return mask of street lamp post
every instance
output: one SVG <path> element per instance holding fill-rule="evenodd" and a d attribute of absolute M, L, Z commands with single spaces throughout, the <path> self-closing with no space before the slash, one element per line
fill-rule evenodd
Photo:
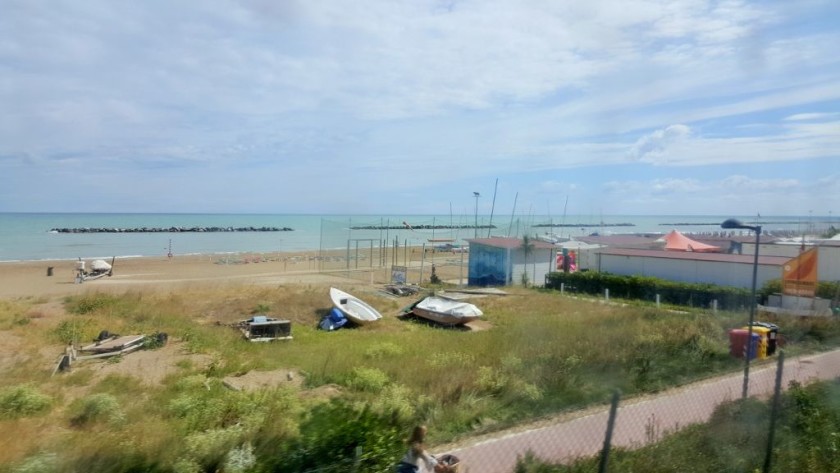
<path fill-rule="evenodd" d="M 474 228 L 475 232 L 474 234 L 474 238 L 477 238 L 478 223 L 477 219 L 478 203 L 478 198 L 480 197 L 480 193 L 478 192 L 473 192 L 475 199 L 475 217 Z"/>
<path fill-rule="evenodd" d="M 753 327 L 756 308 L 756 289 L 760 236 L 762 229 L 761 225 L 752 226 L 742 224 L 738 219 L 728 219 L 721 223 L 721 228 L 726 229 L 745 229 L 754 231 L 756 237 L 752 276 L 750 311 L 749 320 L 747 346 L 745 357 L 744 377 L 742 391 L 742 398 L 746 399 L 748 394 L 749 372 L 750 362 L 752 355 L 752 347 Z"/>

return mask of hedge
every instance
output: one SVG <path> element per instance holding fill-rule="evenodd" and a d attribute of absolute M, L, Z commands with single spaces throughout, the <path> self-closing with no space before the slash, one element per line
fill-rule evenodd
<path fill-rule="evenodd" d="M 722 310 L 734 310 L 749 307 L 751 298 L 750 290 L 721 285 L 677 282 L 653 277 L 616 275 L 607 272 L 586 271 L 574 273 L 552 272 L 546 276 L 546 288 L 559 290 L 562 283 L 566 290 L 588 294 L 603 294 L 607 288 L 612 297 L 652 301 L 660 294 L 660 302 L 675 305 L 698 307 L 710 307 L 715 299 L 718 303 L 718 308 Z"/>

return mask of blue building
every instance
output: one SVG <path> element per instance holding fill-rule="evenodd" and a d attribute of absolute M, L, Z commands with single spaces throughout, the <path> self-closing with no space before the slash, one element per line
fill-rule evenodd
<path fill-rule="evenodd" d="M 545 282 L 545 277 L 549 272 L 554 270 L 556 258 L 557 248 L 553 244 L 534 239 L 529 239 L 531 249 L 527 255 L 523 245 L 523 239 L 517 238 L 492 237 L 486 238 L 469 239 L 469 259 L 468 286 L 501 286 L 522 284 L 524 274 L 529 284 L 543 286 Z"/>

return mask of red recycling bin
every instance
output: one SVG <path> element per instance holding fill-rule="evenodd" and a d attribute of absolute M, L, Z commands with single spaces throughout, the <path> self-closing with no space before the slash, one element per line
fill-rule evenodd
<path fill-rule="evenodd" d="M 729 331 L 730 343 L 730 354 L 735 357 L 744 359 L 746 357 L 747 349 L 747 341 L 749 337 L 749 331 L 746 329 L 732 329 Z M 761 335 L 753 331 L 750 352 L 750 359 L 755 359 L 758 352 Z"/>

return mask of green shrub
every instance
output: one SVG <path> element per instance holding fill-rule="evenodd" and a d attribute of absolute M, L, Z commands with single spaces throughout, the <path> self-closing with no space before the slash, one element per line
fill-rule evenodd
<path fill-rule="evenodd" d="M 71 408 L 71 425 L 78 427 L 84 427 L 96 423 L 105 422 L 113 426 L 121 424 L 125 419 L 123 412 L 117 399 L 112 395 L 104 393 L 98 393 L 86 397 L 76 402 Z"/>
<path fill-rule="evenodd" d="M 222 470 L 227 473 L 247 473 L 256 463 L 257 459 L 254 453 L 254 449 L 252 443 L 247 443 L 239 447 L 236 447 L 227 452 L 226 458 L 225 458 Z"/>
<path fill-rule="evenodd" d="M 93 323 L 91 319 L 78 319 L 74 318 L 62 320 L 53 331 L 53 335 L 61 342 L 65 344 L 78 343 L 81 341 L 91 340 L 94 336 L 92 327 Z"/>
<path fill-rule="evenodd" d="M 233 425 L 226 428 L 218 428 L 189 434 L 185 439 L 188 457 L 192 459 L 199 464 L 204 466 L 208 466 L 221 463 L 224 459 L 227 452 L 241 443 L 245 430 L 242 425 Z M 215 471 L 215 468 L 211 469 L 205 468 L 204 471 Z"/>
<path fill-rule="evenodd" d="M 91 313 L 107 307 L 113 306 L 120 302 L 121 299 L 119 297 L 107 294 L 92 294 L 70 299 L 66 305 L 67 311 L 73 314 L 78 314 L 82 315 Z"/>
<path fill-rule="evenodd" d="M 410 421 L 416 414 L 416 410 L 415 405 L 419 403 L 414 397 L 412 391 L 405 386 L 394 384 L 390 384 L 380 391 L 372 403 L 372 409 L 383 415 L 388 415 L 395 419 L 406 422 Z"/>
<path fill-rule="evenodd" d="M 17 326 L 27 325 L 30 321 L 30 317 L 26 315 L 26 310 L 25 306 L 17 302 L 5 300 L 0 300 L 0 330 L 7 330 Z"/>
<path fill-rule="evenodd" d="M 39 392 L 30 386 L 24 385 L 20 385 L 3 388 L 0 392 L 0 418 L 7 419 L 11 419 L 29 416 L 47 411 L 51 404 L 51 398 Z"/>
<path fill-rule="evenodd" d="M 361 367 L 353 369 L 347 382 L 347 386 L 360 391 L 364 391 L 376 393 L 381 391 L 389 382 L 390 380 L 387 374 L 376 368 L 368 368 Z"/>
<path fill-rule="evenodd" d="M 59 471 L 57 457 L 54 453 L 40 453 L 28 458 L 12 469 L 12 473 L 50 473 Z"/>
<path fill-rule="evenodd" d="M 363 471 L 367 472 L 390 471 L 394 463 L 403 452 L 404 447 L 403 438 L 409 430 L 409 425 L 396 423 L 390 415 L 384 415 L 376 412 L 368 406 L 358 408 L 340 400 L 334 400 L 329 403 L 319 405 L 310 411 L 307 422 L 301 426 L 301 433 L 297 440 L 287 444 L 283 451 L 274 451 L 266 470 L 280 473 L 306 471 L 321 471 L 325 467 L 331 467 L 330 471 Z"/>
<path fill-rule="evenodd" d="M 365 357 L 372 359 L 386 359 L 403 354 L 404 348 L 392 342 L 384 342 L 371 345 L 364 353 Z"/>
<path fill-rule="evenodd" d="M 265 314 L 270 312 L 270 305 L 265 303 L 260 303 L 255 306 L 251 311 L 252 316 L 253 315 L 260 314 Z"/>

